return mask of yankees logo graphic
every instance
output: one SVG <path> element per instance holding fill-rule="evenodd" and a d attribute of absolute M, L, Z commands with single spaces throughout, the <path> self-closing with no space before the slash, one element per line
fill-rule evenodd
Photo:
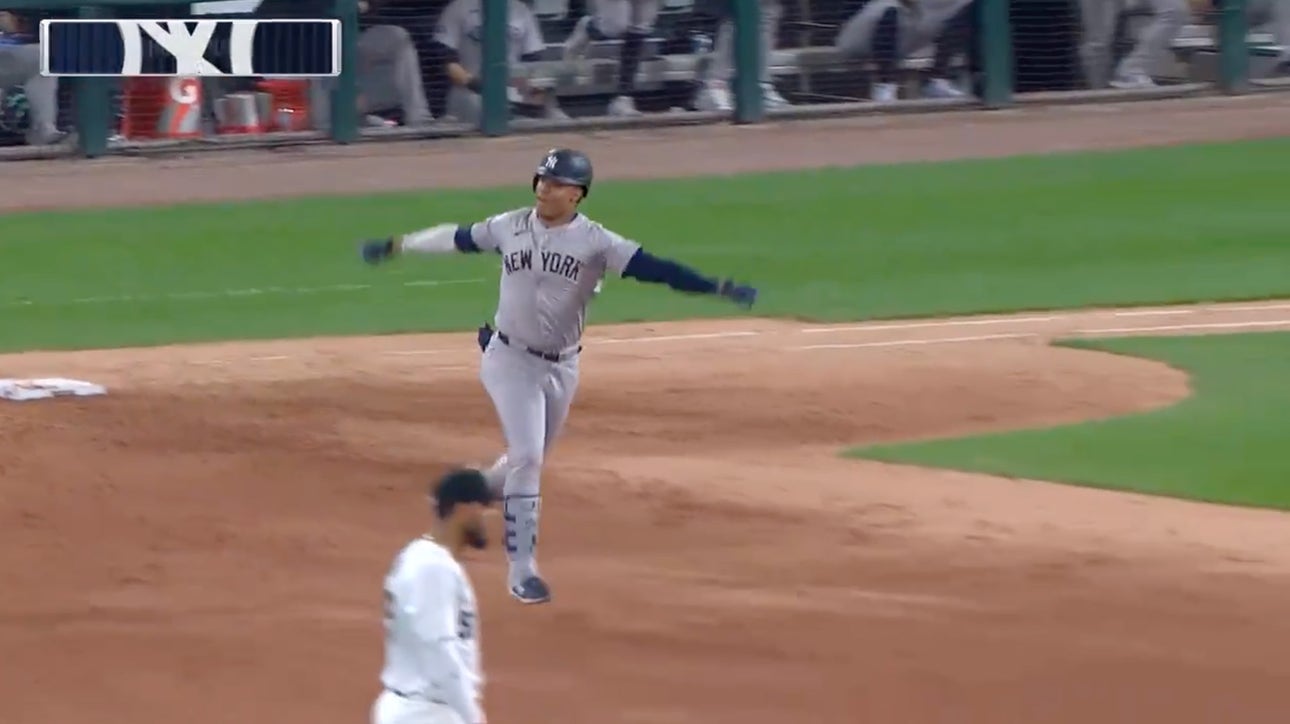
<path fill-rule="evenodd" d="M 41 20 L 42 74 L 55 76 L 178 77 L 332 76 L 339 74 L 340 58 L 339 48 L 340 22 L 334 19 L 125 19 L 99 20 L 61 19 Z"/>

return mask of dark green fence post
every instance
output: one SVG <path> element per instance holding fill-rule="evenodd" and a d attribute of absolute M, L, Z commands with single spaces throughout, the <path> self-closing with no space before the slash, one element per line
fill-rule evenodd
<path fill-rule="evenodd" d="M 509 105 L 506 91 L 510 81 L 507 54 L 508 0 L 483 0 L 482 59 L 481 76 L 482 90 L 481 95 L 482 107 L 480 129 L 485 136 L 499 136 L 507 134 L 509 122 Z"/>
<path fill-rule="evenodd" d="M 72 80 L 75 106 L 74 113 L 77 130 L 79 150 L 86 156 L 92 158 L 100 156 L 106 152 L 111 115 L 111 105 L 110 100 L 112 79 L 101 77 L 79 77 Z M 107 9 L 99 7 L 80 7 L 78 13 L 79 17 L 85 19 L 109 18 L 111 14 Z"/>
<path fill-rule="evenodd" d="M 1012 103 L 1014 82 L 1012 45 L 1009 0 L 977 0 L 980 53 L 982 68 L 982 100 L 987 108 L 1006 107 Z"/>
<path fill-rule="evenodd" d="M 735 123 L 755 123 L 764 119 L 764 105 L 760 83 L 761 52 L 760 29 L 761 15 L 760 0 L 733 0 L 732 12 L 735 31 L 734 46 L 734 65 Z"/>
<path fill-rule="evenodd" d="M 1219 48 L 1219 84 L 1222 91 L 1231 94 L 1243 92 L 1248 88 L 1249 74 L 1249 51 L 1247 39 L 1248 27 L 1246 12 L 1246 0 L 1223 0 L 1220 7 L 1218 22 Z"/>
<path fill-rule="evenodd" d="M 330 107 L 331 138 L 338 143 L 346 144 L 354 141 L 358 138 L 357 77 L 358 51 L 358 9 L 357 0 L 335 0 L 335 15 L 341 22 L 341 61 L 340 74 L 334 78 Z"/>

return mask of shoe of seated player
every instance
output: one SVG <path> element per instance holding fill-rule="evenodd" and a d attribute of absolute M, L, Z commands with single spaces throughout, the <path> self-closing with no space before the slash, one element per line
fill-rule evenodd
<path fill-rule="evenodd" d="M 893 102 L 898 100 L 898 88 L 896 83 L 875 83 L 871 91 L 871 98 L 874 102 L 883 103 Z"/>
<path fill-rule="evenodd" d="M 729 112 L 733 110 L 733 102 L 729 89 L 723 81 L 712 80 L 706 82 L 699 90 L 695 99 L 695 108 L 700 111 L 715 112 Z"/>
<path fill-rule="evenodd" d="M 1158 87 L 1155 82 L 1147 73 L 1135 73 L 1119 74 L 1110 81 L 1109 85 L 1114 88 L 1125 90 L 1142 90 Z"/>
<path fill-rule="evenodd" d="M 924 86 L 923 91 L 924 98 L 935 99 L 959 99 L 967 97 L 967 93 L 956 86 L 949 80 L 945 78 L 930 78 Z"/>
<path fill-rule="evenodd" d="M 630 117 L 643 115 L 637 108 L 632 97 L 625 95 L 618 95 L 610 101 L 608 108 L 608 115 L 618 117 Z"/>
<path fill-rule="evenodd" d="M 762 82 L 761 86 L 764 110 L 776 110 L 786 108 L 791 105 L 777 90 L 773 84 L 768 82 Z"/>

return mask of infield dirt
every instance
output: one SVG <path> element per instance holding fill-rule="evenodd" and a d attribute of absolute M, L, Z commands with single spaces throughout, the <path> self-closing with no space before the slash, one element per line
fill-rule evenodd
<path fill-rule="evenodd" d="M 846 445 L 1076 421 L 1159 407 L 1188 395 L 1187 378 L 1159 363 L 1046 345 L 1055 336 L 1109 329 L 1164 333 L 1290 328 L 1290 303 L 1269 303 L 856 325 L 833 330 L 757 318 L 593 328 L 584 358 L 580 393 L 544 478 L 543 567 L 555 589 L 552 605 L 523 608 L 505 596 L 503 554 L 495 548 L 468 561 L 480 599 L 490 723 L 822 724 L 956 722 L 1283 722 L 1290 667 L 1290 517 L 1278 513 L 839 459 Z M 489 461 L 502 444 L 491 406 L 478 381 L 474 333 L 240 343 L 0 356 L 3 376 L 76 376 L 110 385 L 107 398 L 0 406 L 0 572 L 0 723 L 97 722 L 363 722 L 380 683 L 380 582 L 394 551 L 426 524 L 423 486 L 449 463 Z M 1127 146 L 1286 135 L 1290 98 L 1272 96 L 597 134 L 379 145 L 165 159 L 11 164 L 2 173 L 23 179 L 3 200 L 7 209 L 158 202 L 514 182 L 547 147 L 573 142 L 591 151 L 603 179 Z"/>

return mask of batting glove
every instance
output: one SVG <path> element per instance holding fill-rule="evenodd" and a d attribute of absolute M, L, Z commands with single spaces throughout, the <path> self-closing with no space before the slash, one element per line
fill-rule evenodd
<path fill-rule="evenodd" d="M 725 279 L 720 282 L 718 289 L 718 295 L 729 299 L 738 305 L 746 309 L 752 307 L 756 299 L 758 291 L 755 287 L 739 284 L 730 279 Z"/>
<path fill-rule="evenodd" d="M 363 243 L 361 247 L 361 254 L 364 261 L 370 264 L 378 264 L 394 254 L 394 242 L 392 237 L 389 238 L 374 240 L 368 240 Z"/>
<path fill-rule="evenodd" d="M 487 347 L 493 336 L 494 332 L 490 324 L 486 323 L 477 329 L 477 341 L 480 348 L 481 352 L 486 351 Z"/>

